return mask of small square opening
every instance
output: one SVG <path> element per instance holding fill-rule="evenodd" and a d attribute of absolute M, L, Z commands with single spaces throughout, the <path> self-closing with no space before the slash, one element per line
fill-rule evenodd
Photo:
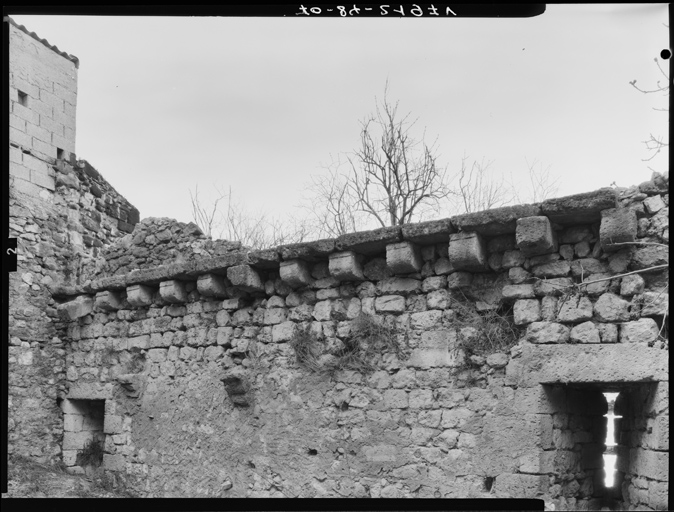
<path fill-rule="evenodd" d="M 57 147 L 56 157 L 58 160 L 62 160 L 64 156 L 64 150 L 60 148 Z"/>
<path fill-rule="evenodd" d="M 28 100 L 28 96 L 25 92 L 18 90 L 18 103 L 23 106 L 27 106 Z"/>

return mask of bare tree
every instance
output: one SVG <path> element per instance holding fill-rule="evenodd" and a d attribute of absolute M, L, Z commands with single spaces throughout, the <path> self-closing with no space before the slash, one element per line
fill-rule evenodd
<path fill-rule="evenodd" d="M 464 156 L 461 164 L 461 168 L 458 174 L 458 209 L 463 213 L 476 212 L 504 206 L 513 202 L 514 196 L 510 186 L 506 184 L 503 176 L 496 177 L 490 168 L 494 161 L 485 162 L 483 159 L 480 163 L 474 160 L 471 166 L 467 166 L 468 157 Z"/>
<path fill-rule="evenodd" d="M 656 57 L 654 61 L 660 73 L 664 79 L 664 84 L 661 80 L 657 80 L 655 88 L 651 89 L 643 89 L 636 84 L 637 80 L 633 80 L 628 83 L 638 91 L 644 94 L 657 94 L 659 93 L 668 98 L 669 97 L 670 81 L 669 76 L 662 68 L 658 59 Z M 650 132 L 648 140 L 642 141 L 646 147 L 651 156 L 647 158 L 641 160 L 643 161 L 651 161 L 659 154 L 661 150 L 669 145 L 664 136 L 657 136 Z M 653 107 L 653 110 L 665 112 L 669 112 L 669 108 L 661 108 Z"/>
<path fill-rule="evenodd" d="M 244 246 L 255 249 L 261 249 L 275 247 L 279 245 L 300 242 L 308 238 L 311 234 L 307 223 L 291 217 L 282 220 L 278 217 L 272 217 L 263 212 L 253 213 L 246 211 L 242 205 L 236 201 L 231 186 L 226 193 L 214 186 L 219 195 L 208 207 L 200 200 L 197 186 L 194 193 L 190 192 L 193 215 L 193 219 L 207 236 L 241 242 Z"/>
<path fill-rule="evenodd" d="M 409 114 L 401 118 L 398 112 L 398 102 L 392 104 L 387 97 L 387 85 L 382 103 L 376 105 L 375 112 L 361 121 L 360 147 L 346 157 L 346 172 L 335 169 L 314 181 L 313 188 L 325 205 L 325 214 L 329 221 L 326 232 L 336 234 L 361 229 L 370 221 L 380 227 L 399 225 L 421 219 L 424 213 L 437 207 L 451 193 L 445 178 L 446 171 L 438 165 L 435 144 L 427 145 L 423 137 L 417 140 L 410 135 L 415 122 L 409 122 Z"/>

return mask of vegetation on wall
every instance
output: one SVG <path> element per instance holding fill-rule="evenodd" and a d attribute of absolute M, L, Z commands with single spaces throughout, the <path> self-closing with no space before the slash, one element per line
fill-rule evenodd
<path fill-rule="evenodd" d="M 336 371 L 348 369 L 357 371 L 367 374 L 372 372 L 377 368 L 383 354 L 390 353 L 400 358 L 404 358 L 406 354 L 401 341 L 406 336 L 391 326 L 387 325 L 368 314 L 362 314 L 352 321 L 349 334 L 341 340 L 341 344 L 337 344 L 334 348 L 327 348 L 325 342 L 319 339 L 309 326 L 298 329 L 290 343 L 295 352 L 297 362 L 301 367 L 313 372 L 331 374 Z"/>

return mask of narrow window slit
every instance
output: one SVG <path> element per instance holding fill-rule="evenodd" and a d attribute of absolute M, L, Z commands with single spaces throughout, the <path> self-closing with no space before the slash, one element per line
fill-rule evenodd
<path fill-rule="evenodd" d="M 604 395 L 608 404 L 608 412 L 604 415 L 607 419 L 607 426 L 605 443 L 606 449 L 603 455 L 605 475 L 605 486 L 609 488 L 613 487 L 615 483 L 615 476 L 617 456 L 616 448 L 617 444 L 615 441 L 615 419 L 623 417 L 614 415 L 614 408 L 615 402 L 619 394 L 618 392 L 605 392 Z"/>

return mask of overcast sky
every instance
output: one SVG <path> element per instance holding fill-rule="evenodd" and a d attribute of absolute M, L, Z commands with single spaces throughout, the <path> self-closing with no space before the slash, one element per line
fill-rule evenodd
<path fill-rule="evenodd" d="M 231 188 L 248 209 L 291 216 L 309 179 L 339 154 L 356 148 L 359 140 L 359 121 L 374 109 L 376 97 L 381 98 L 388 79 L 390 99 L 399 101 L 401 112 L 410 112 L 429 139 L 436 139 L 441 162 L 455 173 L 463 158 L 494 160 L 494 171 L 525 184 L 528 161 L 538 160 L 560 179 L 558 196 L 594 190 L 614 183 L 625 187 L 650 179 L 651 169 L 666 170 L 667 153 L 644 163 L 649 154 L 642 143 L 651 134 L 667 136 L 669 115 L 652 109 L 668 105 L 666 96 L 640 94 L 628 82 L 650 89 L 663 78 L 654 61 L 668 45 L 667 4 L 549 5 L 542 16 L 516 19 L 456 18 L 330 18 L 150 17 L 12 16 L 14 20 L 80 60 L 77 114 L 77 158 L 88 160 L 123 195 L 141 210 L 141 217 L 172 217 L 184 222 L 192 220 L 189 190 L 198 185 L 205 203 L 215 197 L 215 187 Z"/>

